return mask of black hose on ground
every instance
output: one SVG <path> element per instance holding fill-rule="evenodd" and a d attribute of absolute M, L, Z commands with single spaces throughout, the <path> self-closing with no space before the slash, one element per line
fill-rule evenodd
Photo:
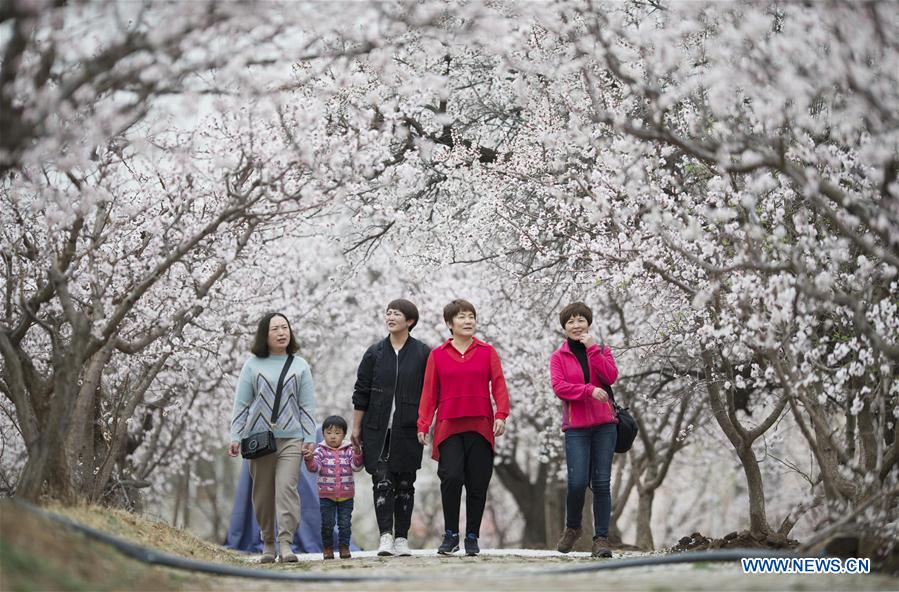
<path fill-rule="evenodd" d="M 150 549 L 79 523 L 67 517 L 50 512 L 19 500 L 14 500 L 17 505 L 54 522 L 64 525 L 91 538 L 112 546 L 120 552 L 143 563 L 190 571 L 224 576 L 289 581 L 315 582 L 394 581 L 408 581 L 443 580 L 446 576 L 441 574 L 417 575 L 364 575 L 312 573 L 240 567 L 190 559 Z M 731 549 L 727 550 L 698 551 L 596 561 L 582 565 L 530 570 L 502 571 L 502 579 L 554 575 L 576 574 L 628 568 L 703 562 L 731 562 L 750 557 L 766 558 L 779 557 L 799 557 L 796 553 L 758 549 Z"/>

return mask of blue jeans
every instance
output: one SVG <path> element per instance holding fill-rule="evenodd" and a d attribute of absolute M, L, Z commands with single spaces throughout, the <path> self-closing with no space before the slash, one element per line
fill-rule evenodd
<path fill-rule="evenodd" d="M 566 527 L 577 529 L 581 527 L 586 488 L 589 484 L 593 492 L 594 537 L 607 537 L 610 522 L 611 506 L 610 482 L 613 456 L 617 437 L 617 424 L 604 424 L 587 428 L 569 428 L 565 433 L 565 445 L 567 472 Z"/>
<path fill-rule="evenodd" d="M 335 516 L 338 530 L 338 545 L 349 546 L 351 535 L 351 519 L 354 502 L 353 498 L 339 502 L 328 498 L 320 498 L 321 520 L 321 530 L 322 544 L 324 548 L 334 548 L 334 538 Z"/>

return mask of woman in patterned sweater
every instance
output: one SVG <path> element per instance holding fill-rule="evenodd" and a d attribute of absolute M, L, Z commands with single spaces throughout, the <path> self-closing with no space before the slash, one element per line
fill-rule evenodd
<path fill-rule="evenodd" d="M 314 385 L 309 365 L 303 358 L 293 356 L 298 348 L 287 318 L 279 313 L 269 313 L 260 320 L 252 348 L 253 355 L 246 361 L 241 371 L 235 395 L 230 432 L 229 454 L 236 457 L 240 452 L 240 439 L 251 434 L 271 430 L 276 438 L 277 452 L 249 461 L 249 468 L 252 479 L 252 500 L 256 518 L 261 528 L 263 543 L 262 563 L 273 563 L 278 553 L 282 562 L 296 562 L 297 558 L 292 551 L 291 544 L 299 522 L 300 502 L 297 486 L 303 449 L 313 449 L 315 442 L 314 418 L 315 408 Z M 276 423 L 270 423 L 279 378 L 288 360 Z M 276 548 L 276 515 L 278 527 L 277 540 L 281 549 Z"/>

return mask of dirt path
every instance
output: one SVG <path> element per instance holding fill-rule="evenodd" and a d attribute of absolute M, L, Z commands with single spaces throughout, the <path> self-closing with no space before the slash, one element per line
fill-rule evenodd
<path fill-rule="evenodd" d="M 283 582 L 258 578 L 233 578 L 165 568 L 140 563 L 118 552 L 115 548 L 0 499 L 0 590 L 76 590 L 241 591 L 347 591 L 351 592 L 443 590 L 460 592 L 501 591 L 527 592 L 619 590 L 766 590 L 899 590 L 899 578 L 876 575 L 745 575 L 738 562 L 649 566 L 615 570 L 570 572 L 598 564 L 586 553 L 559 554 L 553 551 L 513 550 L 484 550 L 478 558 L 437 556 L 434 550 L 416 551 L 413 557 L 377 557 L 373 551 L 355 553 L 351 560 L 322 561 L 320 554 L 300 555 L 300 563 L 268 566 L 258 564 L 260 555 L 248 555 L 226 550 L 162 523 L 148 521 L 138 516 L 105 508 L 79 507 L 58 510 L 79 522 L 152 549 L 224 567 L 244 567 L 306 575 L 341 576 L 380 576 L 410 578 L 398 581 L 374 580 L 327 582 Z M 615 551 L 615 559 L 643 556 L 647 554 Z"/>
<path fill-rule="evenodd" d="M 591 566 L 595 560 L 585 553 L 562 556 L 556 553 L 508 550 L 486 551 L 476 559 L 462 556 L 438 557 L 432 552 L 421 552 L 406 558 L 379 558 L 373 552 L 357 553 L 352 560 L 322 561 L 318 555 L 301 555 L 299 564 L 276 565 L 269 569 L 307 574 L 411 576 L 419 579 L 404 581 L 374 581 L 326 583 L 286 582 L 231 578 L 209 578 L 210 589 L 240 590 L 246 592 L 286 590 L 321 591 L 348 590 L 355 592 L 379 591 L 448 590 L 460 591 L 503 590 L 529 592 L 595 590 L 766 590 L 899 590 L 899 579 L 875 575 L 749 575 L 742 573 L 739 563 L 691 564 L 646 567 L 598 572 L 564 573 L 565 569 Z M 615 556 L 642 556 L 638 552 Z M 554 569 L 561 570 L 548 575 L 542 572 Z"/>

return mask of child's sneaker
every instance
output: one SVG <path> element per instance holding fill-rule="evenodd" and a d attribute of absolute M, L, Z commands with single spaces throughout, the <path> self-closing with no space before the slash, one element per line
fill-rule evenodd
<path fill-rule="evenodd" d="M 449 555 L 459 550 L 459 534 L 446 529 L 443 541 L 439 547 L 437 553 L 443 555 Z"/>
<path fill-rule="evenodd" d="M 384 533 L 380 535 L 379 547 L 377 554 L 379 556 L 391 556 L 395 554 L 394 537 L 392 533 Z"/>
<path fill-rule="evenodd" d="M 339 557 L 342 559 L 347 559 L 351 558 L 351 553 L 349 547 L 346 545 L 339 545 Z"/>
<path fill-rule="evenodd" d="M 473 533 L 468 533 L 465 538 L 464 543 L 465 551 L 467 556 L 477 556 L 479 553 L 478 537 Z"/>
<path fill-rule="evenodd" d="M 333 548 L 329 547 L 325 547 L 323 550 L 323 559 L 327 560 L 335 558 Z"/>
<path fill-rule="evenodd" d="M 411 556 L 412 554 L 410 547 L 409 547 L 407 538 L 401 537 L 397 537 L 395 540 L 395 552 L 397 556 Z"/>

